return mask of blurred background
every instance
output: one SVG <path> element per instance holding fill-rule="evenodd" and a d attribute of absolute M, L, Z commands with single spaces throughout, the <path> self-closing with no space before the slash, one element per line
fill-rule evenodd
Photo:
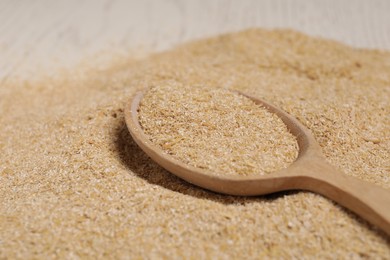
<path fill-rule="evenodd" d="M 290 28 L 313 35 L 337 40 L 356 47 L 390 49 L 390 0 L 216 0 L 67 0 L 59 1 L 43 0 L 0 0 L 0 79 L 24 72 L 38 66 L 42 68 L 50 68 L 72 64 L 80 59 L 101 51 L 118 52 L 127 52 L 132 49 L 135 54 L 168 49 L 183 42 L 227 32 L 231 32 L 253 27 L 276 28 Z"/>

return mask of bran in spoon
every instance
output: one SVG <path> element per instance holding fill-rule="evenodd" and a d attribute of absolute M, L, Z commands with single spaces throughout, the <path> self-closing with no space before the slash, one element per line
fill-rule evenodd
<path fill-rule="evenodd" d="M 154 143 L 165 152 L 188 165 L 207 170 L 214 174 L 231 175 L 237 174 L 241 175 L 266 174 L 285 168 L 295 160 L 298 154 L 298 145 L 295 137 L 288 130 L 281 119 L 243 95 L 224 89 L 201 87 L 194 87 L 184 86 L 171 82 L 163 86 L 154 87 L 147 91 L 140 104 L 139 111 L 139 120 L 141 126 L 150 139 Z"/>

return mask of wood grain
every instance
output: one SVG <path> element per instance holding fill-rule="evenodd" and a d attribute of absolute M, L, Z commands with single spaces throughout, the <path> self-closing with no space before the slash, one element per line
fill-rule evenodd
<path fill-rule="evenodd" d="M 28 1 L 1 0 L 0 5 L 0 78 L 21 73 L 38 65 L 45 67 L 60 66 L 74 62 L 81 58 L 101 50 L 111 48 L 122 49 L 143 47 L 152 50 L 163 50 L 186 41 L 231 31 L 235 31 L 250 27 L 264 27 L 268 28 L 283 27 L 292 28 L 313 35 L 335 39 L 357 47 L 390 49 L 390 0 L 362 0 L 348 1 L 330 0 L 326 1 L 318 0 L 244 0 L 240 1 L 228 0 L 148 0 L 142 1 L 108 0 Z"/>

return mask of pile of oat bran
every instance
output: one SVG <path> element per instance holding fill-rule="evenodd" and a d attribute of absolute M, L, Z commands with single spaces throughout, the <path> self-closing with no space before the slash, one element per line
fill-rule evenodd
<path fill-rule="evenodd" d="M 385 258 L 390 255 L 389 238 L 344 209 L 321 196 L 307 192 L 294 192 L 254 198 L 242 198 L 215 194 L 185 183 L 154 164 L 132 141 L 125 126 L 122 109 L 128 97 L 137 90 L 157 84 L 161 85 L 174 81 L 196 86 L 204 85 L 237 89 L 263 98 L 281 107 L 296 117 L 312 131 L 321 145 L 328 160 L 349 175 L 389 188 L 390 106 L 390 52 L 356 49 L 334 42 L 310 37 L 291 31 L 249 30 L 187 44 L 169 52 L 154 55 L 142 61 L 134 61 L 126 57 L 105 69 L 78 68 L 50 77 L 27 81 L 10 79 L 0 84 L 0 258 L 95 257 L 143 257 L 213 257 L 259 258 L 268 256 L 306 258 L 318 257 L 337 258 L 363 257 Z"/>

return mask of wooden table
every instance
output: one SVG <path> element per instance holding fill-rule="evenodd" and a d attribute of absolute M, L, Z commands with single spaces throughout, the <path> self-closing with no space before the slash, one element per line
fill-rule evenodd
<path fill-rule="evenodd" d="M 225 32 L 235 31 L 250 27 L 264 27 L 269 28 L 284 27 L 291 28 L 314 35 L 338 40 L 357 47 L 390 49 L 390 0 L 382 0 L 245 0 L 146 0 L 142 1 L 110 0 L 67 0 L 61 1 L 39 0 L 35 1 L 11 0 L 0 0 L 0 78 L 8 77 L 34 69 L 37 65 L 50 68 L 72 63 L 87 55 L 113 47 L 119 50 L 137 49 L 141 46 L 147 50 L 164 50 L 182 42 Z"/>

